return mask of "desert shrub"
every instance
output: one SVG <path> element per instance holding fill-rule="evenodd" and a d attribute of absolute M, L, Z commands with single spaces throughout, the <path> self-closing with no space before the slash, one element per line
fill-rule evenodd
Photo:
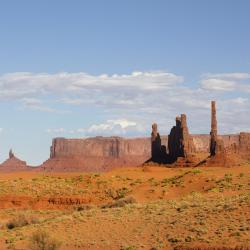
<path fill-rule="evenodd" d="M 84 205 L 77 206 L 75 209 L 78 211 L 84 211 L 88 210 L 93 209 L 94 206 L 86 204 L 82 204 Z"/>
<path fill-rule="evenodd" d="M 126 195 L 132 191 L 130 190 L 126 187 L 122 187 L 124 188 L 116 189 L 118 190 L 109 189 L 105 191 L 108 196 L 115 200 L 119 200 L 120 199 L 125 198 Z"/>
<path fill-rule="evenodd" d="M 194 174 L 199 174 L 203 172 L 199 169 L 193 169 L 192 172 Z"/>
<path fill-rule="evenodd" d="M 7 222 L 6 226 L 8 229 L 12 229 L 17 227 L 21 227 L 31 224 L 35 224 L 39 222 L 38 218 L 31 216 L 30 216 L 26 214 L 18 214 L 20 215 L 16 215 L 18 216 L 12 219 L 8 222 Z"/>
<path fill-rule="evenodd" d="M 136 201 L 133 197 L 129 197 L 125 198 L 117 200 L 114 202 L 109 203 L 102 206 L 101 208 L 108 208 L 123 207 L 128 204 L 132 204 L 137 202 Z"/>
<path fill-rule="evenodd" d="M 224 179 L 226 182 L 231 182 L 232 180 L 232 174 L 225 174 Z"/>
<path fill-rule="evenodd" d="M 33 250 L 57 250 L 60 248 L 61 244 L 58 240 L 51 237 L 49 235 L 46 231 L 38 230 L 32 234 L 30 241 L 30 249 Z"/>

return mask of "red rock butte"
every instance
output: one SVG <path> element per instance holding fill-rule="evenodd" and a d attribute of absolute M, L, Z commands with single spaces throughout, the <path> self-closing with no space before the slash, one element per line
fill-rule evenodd
<path fill-rule="evenodd" d="M 37 167 L 28 167 L 25 161 L 20 160 L 10 151 L 9 159 L 0 165 L 0 171 L 10 172 L 15 171 L 44 171 L 67 172 L 98 172 L 107 171 L 116 167 L 129 167 L 140 166 L 146 162 L 153 162 L 166 164 L 171 167 L 194 166 L 199 165 L 200 161 L 196 156 L 199 154 L 207 154 L 207 158 L 203 163 L 213 166 L 221 165 L 225 166 L 229 164 L 236 165 L 245 160 L 250 160 L 250 133 L 241 132 L 238 134 L 222 135 L 218 135 L 217 127 L 216 108 L 216 104 L 213 100 L 211 103 L 211 130 L 210 134 L 189 134 L 186 114 L 176 117 L 176 124 L 172 128 L 168 136 L 159 134 L 157 124 L 153 124 L 151 137 L 137 138 L 107 137 L 96 137 L 84 139 L 75 139 L 57 138 L 53 139 L 50 151 L 50 157 L 41 165 Z"/>

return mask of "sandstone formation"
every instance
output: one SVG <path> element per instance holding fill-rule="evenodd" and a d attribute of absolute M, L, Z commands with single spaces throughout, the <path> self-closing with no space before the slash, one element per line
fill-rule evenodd
<path fill-rule="evenodd" d="M 162 158 L 162 150 L 161 139 L 157 129 L 157 125 L 155 122 L 152 126 L 151 141 L 151 153 L 152 161 L 156 161 L 155 162 Z"/>
<path fill-rule="evenodd" d="M 40 168 L 41 170 L 48 171 L 94 171 L 105 171 L 117 167 L 137 166 L 142 164 L 145 160 L 149 158 L 151 154 L 151 145 L 150 138 L 139 138 L 127 139 L 119 137 L 93 137 L 95 138 L 79 139 L 75 139 L 55 138 L 52 143 L 50 155 L 50 159 L 45 162 Z"/>
<path fill-rule="evenodd" d="M 0 165 L 0 172 L 9 172 L 24 171 L 28 171 L 32 169 L 32 168 L 27 166 L 26 162 L 21 160 L 16 157 L 12 151 L 11 149 L 9 152 L 9 159 L 8 159 L 1 164 Z"/>
<path fill-rule="evenodd" d="M 10 159 L 14 157 L 14 153 L 13 153 L 12 149 L 10 149 L 9 154 L 9 159 Z"/>
<path fill-rule="evenodd" d="M 210 135 L 190 135 L 188 130 L 186 114 L 176 117 L 176 123 L 171 130 L 169 135 L 160 136 L 156 123 L 152 124 L 152 130 L 151 137 L 139 138 L 103 137 L 98 137 L 83 139 L 75 139 L 57 138 L 53 139 L 50 151 L 50 158 L 37 168 L 28 167 L 25 162 L 18 159 L 14 154 L 12 150 L 9 151 L 9 159 L 0 165 L 0 171 L 24 171 L 28 170 L 43 171 L 69 171 L 67 172 L 77 171 L 96 172 L 109 170 L 115 167 L 132 167 L 141 165 L 149 159 L 154 162 L 166 164 L 171 164 L 176 167 L 187 166 L 193 166 L 197 159 L 202 160 L 209 155 L 211 156 L 205 161 L 207 165 L 218 166 L 234 165 L 234 161 L 236 158 L 238 163 L 246 161 L 250 161 L 250 133 L 243 133 L 231 135 L 218 135 L 217 127 L 216 104 L 213 100 L 211 104 L 211 130 Z"/>
<path fill-rule="evenodd" d="M 178 157 L 182 157 L 187 158 L 192 154 L 195 152 L 195 146 L 194 148 L 193 138 L 190 136 L 188 128 L 185 114 L 181 114 L 181 117 L 176 117 L 176 125 L 172 128 L 170 133 L 168 137 L 168 149 L 169 155 L 172 161 L 176 161 Z"/>
<path fill-rule="evenodd" d="M 93 172 L 106 171 L 112 168 L 117 167 L 137 166 L 140 165 L 149 159 L 151 155 L 151 138 L 149 137 L 128 139 L 129 138 L 113 137 L 93 137 L 95 138 L 79 139 L 75 139 L 57 138 L 53 139 L 50 153 L 51 157 L 43 164 L 36 169 L 36 171 L 86 171 Z M 218 135 L 218 138 L 223 140 L 226 152 L 234 152 L 235 155 L 239 154 L 244 159 L 250 158 L 250 133 L 239 133 L 241 134 L 229 135 Z M 209 154 L 210 136 L 205 134 L 203 135 L 191 135 L 196 153 Z M 0 171 L 4 171 L 33 170 L 35 169 L 27 166 L 25 169 L 26 163 L 17 159 L 16 161 L 8 159 L 5 164 L 0 164 Z M 164 135 L 160 136 L 163 152 L 166 152 L 166 145 L 168 145 L 168 136 Z"/>
<path fill-rule="evenodd" d="M 157 129 L 157 125 L 155 122 L 152 126 L 151 141 L 151 159 L 153 162 L 164 163 L 166 162 L 167 153 L 166 150 L 166 146 L 164 145 L 162 145 L 161 140 L 160 134 L 159 134 Z"/>
<path fill-rule="evenodd" d="M 186 159 L 187 158 L 192 154 L 195 153 L 195 147 L 193 142 L 193 138 L 190 136 L 189 131 L 187 124 L 186 114 L 181 114 L 181 118 L 182 136 L 182 142 L 181 142 L 183 150 L 183 155 Z"/>
<path fill-rule="evenodd" d="M 240 133 L 240 135 L 231 137 L 229 135 L 228 140 L 223 141 L 223 137 L 218 136 L 217 126 L 216 111 L 215 101 L 211 101 L 211 121 L 210 144 L 210 158 L 207 163 L 208 165 L 213 166 L 232 166 L 237 165 L 246 160 L 250 160 L 250 133 Z"/>
<path fill-rule="evenodd" d="M 213 156 L 216 154 L 217 138 L 217 126 L 216 109 L 216 105 L 215 101 L 212 101 L 211 104 L 211 124 L 210 141 L 210 155 Z"/>
<path fill-rule="evenodd" d="M 246 161 L 250 161 L 250 133 L 242 132 L 241 132 L 239 136 L 238 142 L 236 142 L 230 145 L 229 147 L 225 148 L 226 153 L 229 154 L 233 154 L 238 156 L 241 160 Z"/>
<path fill-rule="evenodd" d="M 193 138 L 190 136 L 189 131 L 187 126 L 186 115 L 182 114 L 180 117 L 176 117 L 176 125 L 172 128 L 168 137 L 168 144 L 167 142 L 168 147 L 161 144 L 161 139 L 159 134 L 157 130 L 157 124 L 154 123 L 152 126 L 151 141 L 151 158 L 146 162 L 153 162 L 167 164 L 171 164 L 177 161 L 178 158 L 183 158 L 187 159 L 191 157 L 191 156 L 195 151 L 195 147 L 193 142 Z"/>
<path fill-rule="evenodd" d="M 168 150 L 169 156 L 171 159 L 171 161 L 176 161 L 178 157 L 184 157 L 184 150 L 182 140 L 183 137 L 182 130 L 181 118 L 180 117 L 176 117 L 176 125 L 172 128 L 168 137 Z"/>

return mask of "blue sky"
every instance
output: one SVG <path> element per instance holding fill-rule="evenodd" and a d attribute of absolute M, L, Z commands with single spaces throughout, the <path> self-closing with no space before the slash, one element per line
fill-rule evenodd
<path fill-rule="evenodd" d="M 160 133 L 168 133 L 177 114 L 186 113 L 191 133 L 208 133 L 210 118 L 209 107 L 211 98 L 218 101 L 218 112 L 219 128 L 221 133 L 233 133 L 250 130 L 250 119 L 247 115 L 250 107 L 250 4 L 248 0 L 207 1 L 191 0 L 187 1 L 167 0 L 86 1 L 66 1 L 62 0 L 46 1 L 11 0 L 0 1 L 0 157 L 1 162 L 7 157 L 8 150 L 12 147 L 18 156 L 32 164 L 39 164 L 49 156 L 49 148 L 52 137 L 82 137 L 100 135 L 143 136 L 150 134 L 151 122 L 159 122 Z"/>

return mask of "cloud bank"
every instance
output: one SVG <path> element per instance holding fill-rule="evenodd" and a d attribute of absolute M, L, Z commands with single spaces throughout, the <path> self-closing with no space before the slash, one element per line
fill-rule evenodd
<path fill-rule="evenodd" d="M 209 73 L 202 75 L 200 81 L 195 84 L 188 84 L 182 76 L 173 73 L 162 71 L 153 71 L 151 72 L 134 72 L 130 74 L 94 75 L 82 72 L 76 73 L 68 73 L 64 72 L 56 74 L 21 72 L 0 75 L 0 101 L 11 102 L 16 102 L 22 110 L 28 109 L 41 112 L 65 114 L 73 112 L 75 107 L 82 107 L 83 111 L 94 107 L 102 111 L 103 121 L 99 123 L 94 122 L 90 127 L 81 126 L 67 130 L 62 127 L 48 129 L 47 132 L 65 134 L 81 133 L 85 135 L 132 135 L 148 133 L 152 122 L 157 122 L 162 133 L 168 133 L 174 122 L 175 116 L 181 113 L 187 113 L 192 133 L 209 132 L 210 112 L 210 100 L 217 100 L 218 106 L 218 117 L 221 133 L 238 132 L 244 130 L 248 131 L 250 126 L 250 119 L 247 115 L 250 108 L 249 94 L 250 90 L 250 73 L 244 72 L 220 73 L 213 74 Z"/>

